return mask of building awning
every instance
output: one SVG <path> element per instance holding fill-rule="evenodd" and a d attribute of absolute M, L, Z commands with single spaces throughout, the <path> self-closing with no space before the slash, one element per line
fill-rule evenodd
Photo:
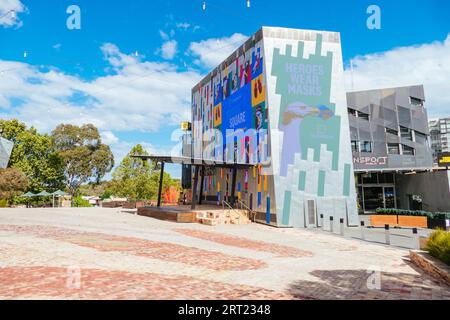
<path fill-rule="evenodd" d="M 180 156 L 172 156 L 150 155 L 133 155 L 132 157 L 141 159 L 146 160 L 151 160 L 156 162 L 165 163 L 171 163 L 178 164 L 199 166 L 212 167 L 235 168 L 248 168 L 256 166 L 256 164 L 252 164 L 232 162 L 227 162 L 216 160 L 207 160 L 203 159 Z"/>

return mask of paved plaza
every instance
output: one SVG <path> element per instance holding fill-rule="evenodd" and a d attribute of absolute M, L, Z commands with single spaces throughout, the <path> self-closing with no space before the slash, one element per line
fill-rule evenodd
<path fill-rule="evenodd" d="M 0 209 L 0 299 L 450 299 L 450 288 L 436 281 L 410 263 L 407 249 L 361 241 L 350 237 L 345 238 L 322 231 L 272 227 L 258 224 L 208 226 L 197 224 L 179 224 L 122 212 L 118 209 L 90 208 L 50 209 Z"/>

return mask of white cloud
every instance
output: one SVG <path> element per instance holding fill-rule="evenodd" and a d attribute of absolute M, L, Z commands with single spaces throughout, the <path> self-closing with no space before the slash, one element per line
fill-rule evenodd
<path fill-rule="evenodd" d="M 21 13 L 27 12 L 27 8 L 18 0 L 0 0 L 0 26 L 9 27 L 15 26 L 19 28 L 22 24 L 22 22 L 17 15 Z"/>
<path fill-rule="evenodd" d="M 219 64 L 225 59 L 249 37 L 239 33 L 236 33 L 229 37 L 217 38 L 213 38 L 198 42 L 192 42 L 189 47 L 187 53 L 195 58 L 195 63 L 207 69 L 215 67 Z"/>
<path fill-rule="evenodd" d="M 178 29 L 181 29 L 185 31 L 191 26 L 189 23 L 185 22 L 180 22 L 182 23 L 177 23 L 176 26 Z"/>
<path fill-rule="evenodd" d="M 201 79 L 201 75 L 194 71 L 178 71 L 177 66 L 168 63 L 141 61 L 139 57 L 124 54 L 114 44 L 104 44 L 101 48 L 110 66 L 109 74 L 87 82 L 76 76 L 72 76 L 54 68 L 44 69 L 24 63 L 0 60 L 0 94 L 0 118 L 17 118 L 45 132 L 49 132 L 60 123 L 70 123 L 74 124 L 93 123 L 102 131 L 130 131 L 157 132 L 161 126 L 176 125 L 181 121 L 190 119 L 190 89 Z"/>
<path fill-rule="evenodd" d="M 178 44 L 176 40 L 171 40 L 164 42 L 161 48 L 160 49 L 161 55 L 164 59 L 168 60 L 172 60 L 175 56 L 178 50 L 178 48 L 177 50 Z"/>
<path fill-rule="evenodd" d="M 109 145 L 117 143 L 119 141 L 118 137 L 115 136 L 113 132 L 109 131 L 102 131 L 101 134 L 102 142 Z"/>
<path fill-rule="evenodd" d="M 450 116 L 450 33 L 446 40 L 413 46 L 396 48 L 382 53 L 372 54 L 357 57 L 353 59 L 353 80 L 349 68 L 345 71 L 346 81 L 346 86 L 348 91 L 412 85 L 423 84 L 425 92 L 427 110 L 430 118 L 439 117 Z"/>
<path fill-rule="evenodd" d="M 168 39 L 169 41 L 169 35 L 162 30 L 159 30 L 159 33 L 162 39 L 167 41 Z"/>

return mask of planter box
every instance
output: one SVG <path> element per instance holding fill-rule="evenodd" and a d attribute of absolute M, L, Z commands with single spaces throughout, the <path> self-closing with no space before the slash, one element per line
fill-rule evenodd
<path fill-rule="evenodd" d="M 406 216 L 398 215 L 398 225 L 401 227 L 414 227 L 427 228 L 427 217 L 425 216 Z"/>
<path fill-rule="evenodd" d="M 428 219 L 427 222 L 427 227 L 430 229 L 435 229 L 439 228 L 445 230 L 449 230 L 450 219 Z"/>
<path fill-rule="evenodd" d="M 371 215 L 370 218 L 370 222 L 371 226 L 376 227 L 383 227 L 387 224 L 389 224 L 390 227 L 398 226 L 397 215 Z"/>

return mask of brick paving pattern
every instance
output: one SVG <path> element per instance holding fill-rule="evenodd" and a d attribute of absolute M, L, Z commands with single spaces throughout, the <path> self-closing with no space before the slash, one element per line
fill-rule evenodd
<path fill-rule="evenodd" d="M 267 266 L 264 262 L 258 260 L 239 257 L 175 244 L 125 237 L 114 236 L 100 233 L 86 232 L 82 232 L 75 230 L 47 226 L 33 225 L 22 226 L 12 225 L 0 225 L 0 231 L 6 231 L 29 234 L 38 237 L 64 241 L 81 246 L 92 248 L 101 251 L 118 251 L 145 257 L 183 263 L 196 266 L 200 266 L 215 270 L 253 270 Z"/>
<path fill-rule="evenodd" d="M 222 244 L 224 245 L 272 253 L 279 257 L 291 257 L 296 258 L 309 257 L 314 256 L 312 252 L 287 246 L 270 243 L 267 242 L 250 240 L 242 237 L 232 236 L 221 233 L 217 233 L 189 229 L 177 228 L 176 231 L 185 235 Z"/>
<path fill-rule="evenodd" d="M 8 299 L 13 297 L 30 298 L 38 296 L 49 298 L 76 299 L 157 299 L 254 299 L 258 300 L 265 299 L 294 299 L 293 296 L 253 286 L 232 285 L 220 282 L 200 280 L 192 277 L 182 276 L 168 276 L 159 274 L 147 273 L 142 274 L 125 272 L 93 269 L 82 269 L 80 273 L 80 280 L 71 281 L 72 271 L 62 267 L 7 267 L 2 270 L 0 278 L 0 297 Z"/>
<path fill-rule="evenodd" d="M 279 229 L 256 224 L 211 227 L 195 224 L 180 224 L 119 212 L 115 209 L 78 209 L 0 209 L 0 299 L 443 299 L 450 300 L 450 287 L 437 281 L 409 262 L 409 250 L 364 242 L 309 230 Z M 80 288 L 73 287 L 74 271 L 80 270 Z M 371 270 L 380 269 L 379 278 Z"/>

